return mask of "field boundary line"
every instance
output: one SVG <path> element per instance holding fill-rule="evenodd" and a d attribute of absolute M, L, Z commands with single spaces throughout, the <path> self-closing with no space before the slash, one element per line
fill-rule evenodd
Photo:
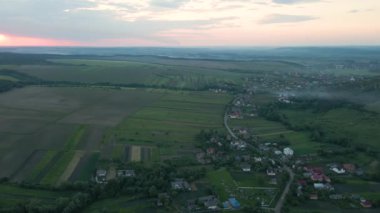
<path fill-rule="evenodd" d="M 60 177 L 56 185 L 58 185 L 68 180 L 72 174 L 75 170 L 75 169 L 83 156 L 84 156 L 85 153 L 86 152 L 77 150 L 74 155 L 72 159 L 66 168 L 64 172 Z"/>

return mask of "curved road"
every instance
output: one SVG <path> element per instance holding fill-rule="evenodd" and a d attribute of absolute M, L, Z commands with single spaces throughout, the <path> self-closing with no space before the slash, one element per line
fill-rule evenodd
<path fill-rule="evenodd" d="M 281 213 L 281 210 L 284 204 L 286 196 L 288 193 L 290 189 L 290 186 L 294 179 L 294 175 L 295 176 L 293 172 L 289 167 L 285 166 L 284 165 L 284 169 L 288 172 L 290 178 L 285 187 L 283 192 L 274 209 L 275 213 Z"/>
<path fill-rule="evenodd" d="M 235 139 L 239 139 L 238 138 L 233 132 L 228 125 L 228 115 L 226 111 L 224 118 L 224 125 L 231 137 Z"/>
<path fill-rule="evenodd" d="M 288 167 L 284 165 L 283 167 L 287 172 L 289 175 L 289 180 L 286 185 L 283 192 L 282 192 L 281 196 L 277 202 L 275 208 L 273 209 L 275 213 L 281 213 L 281 210 L 285 202 L 286 197 L 290 189 L 290 186 L 294 179 L 294 172 Z M 229 126 L 228 123 L 228 114 L 226 110 L 224 117 L 224 125 L 230 136 L 235 139 L 239 139 L 233 132 Z M 247 144 L 247 145 L 253 148 L 255 148 L 255 147 L 248 143 Z"/>

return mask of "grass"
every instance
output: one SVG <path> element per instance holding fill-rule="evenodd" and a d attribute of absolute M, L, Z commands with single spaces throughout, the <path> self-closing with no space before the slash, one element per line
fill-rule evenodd
<path fill-rule="evenodd" d="M 235 181 L 229 172 L 224 168 L 215 171 L 211 171 L 207 173 L 207 178 L 211 184 L 214 188 L 221 201 L 227 200 L 232 192 L 235 190 L 237 186 Z"/>
<path fill-rule="evenodd" d="M 22 203 L 33 200 L 37 200 L 44 204 L 49 204 L 54 202 L 56 198 L 64 197 L 68 197 L 72 195 L 70 192 L 57 192 L 45 190 L 33 189 L 22 188 L 14 185 L 8 184 L 0 184 L 0 210 L 1 212 L 1 208 L 11 207 L 18 204 L 18 203 Z"/>
<path fill-rule="evenodd" d="M 87 128 L 83 125 L 80 125 L 78 129 L 74 132 L 74 134 L 70 137 L 65 145 L 65 150 L 72 150 L 76 148 L 82 138 L 83 135 L 86 129 Z"/>
<path fill-rule="evenodd" d="M 300 110 L 286 110 L 282 111 L 288 118 L 291 123 L 295 125 L 299 124 L 306 125 L 308 124 L 321 126 L 324 129 L 328 131 L 331 135 L 345 137 L 352 139 L 353 144 L 362 145 L 366 145 L 375 148 L 379 148 L 380 146 L 377 139 L 380 138 L 380 132 L 377 130 L 380 129 L 379 115 L 372 114 L 367 112 L 344 108 L 337 108 L 324 113 L 313 113 L 307 110 L 302 111 Z"/>
<path fill-rule="evenodd" d="M 231 173 L 232 176 L 236 182 L 239 187 L 273 187 L 273 185 L 268 184 L 268 179 L 267 179 L 265 174 L 253 173 L 246 173 L 242 172 L 238 171 L 240 172 L 235 172 Z"/>
<path fill-rule="evenodd" d="M 306 154 L 312 154 L 317 152 L 321 145 L 311 140 L 309 134 L 304 132 L 291 132 L 293 133 L 285 134 L 284 133 L 284 137 L 289 140 L 290 143 L 292 148 L 296 153 L 301 155 Z"/>
<path fill-rule="evenodd" d="M 30 174 L 28 175 L 27 180 L 32 182 L 35 181 L 36 181 L 36 179 L 43 171 L 54 157 L 58 152 L 54 150 L 48 150 L 43 157 L 34 168 Z"/>
<path fill-rule="evenodd" d="M 125 146 L 122 144 L 115 144 L 115 146 L 112 151 L 112 159 L 117 160 L 123 161 L 124 155 Z"/>
<path fill-rule="evenodd" d="M 0 80 L 14 81 L 18 81 L 18 79 L 13 77 L 4 75 L 0 75 Z"/>
<path fill-rule="evenodd" d="M 196 142 L 195 137 L 202 129 L 215 129 L 220 131 L 224 131 L 223 122 L 223 117 L 224 107 L 231 97 L 227 95 L 218 95 L 208 92 L 178 92 L 165 91 L 157 93 L 162 97 L 153 104 L 142 109 L 126 119 L 109 133 L 116 135 L 117 142 L 121 144 L 125 144 L 150 147 L 153 149 L 157 148 L 152 159 L 160 159 L 178 155 L 178 150 L 189 151 L 193 149 Z M 118 150 L 113 155 L 118 156 Z"/>
<path fill-rule="evenodd" d="M 120 84 L 139 84 L 157 86 L 166 86 L 178 88 L 202 88 L 206 86 L 224 83 L 239 83 L 246 74 L 208 67 L 200 67 L 197 63 L 186 66 L 181 66 L 159 63 L 152 63 L 148 60 L 142 61 L 132 61 L 96 60 L 74 59 L 55 59 L 50 61 L 57 64 L 43 65 L 12 66 L 13 69 L 45 80 L 60 81 L 70 81 L 90 83 L 105 82 Z"/>
<path fill-rule="evenodd" d="M 81 162 L 80 162 L 73 175 L 75 176 L 73 180 L 78 181 L 86 181 L 90 180 L 94 173 L 97 167 L 99 159 L 100 159 L 100 153 L 98 152 L 94 152 L 96 153 L 91 153 L 86 156 L 86 161 L 83 162 L 81 166 Z"/>
<path fill-rule="evenodd" d="M 374 102 L 373 102 L 369 104 L 368 103 L 365 107 L 367 110 L 375 112 L 380 113 L 380 101 L 376 101 Z"/>
<path fill-rule="evenodd" d="M 156 212 L 160 210 L 155 207 L 154 206 L 154 200 L 137 200 L 136 197 L 118 197 L 120 198 L 107 199 L 99 201 L 91 205 L 83 211 L 84 213 L 97 212 L 101 212 L 105 211 L 110 212 Z"/>
<path fill-rule="evenodd" d="M 53 166 L 50 170 L 43 178 L 41 181 L 42 184 L 52 185 L 56 184 L 59 179 L 66 169 L 71 160 L 74 155 L 75 151 L 67 151 L 63 153 L 63 154 Z"/>
<path fill-rule="evenodd" d="M 76 150 L 88 152 L 101 152 L 104 148 L 101 144 L 103 138 L 102 131 L 107 132 L 136 111 L 152 104 L 163 94 L 162 92 L 148 91 L 141 89 L 115 90 L 96 88 L 65 88 L 25 87 L 0 94 L 0 117 L 5 118 L 0 121 L 2 129 L 1 137 L 10 143 L 0 143 L 0 177 L 10 177 L 15 174 L 15 181 L 29 180 L 33 182 L 39 182 L 42 178 L 44 183 L 52 183 L 56 177 L 44 178 L 47 173 L 57 171 L 53 176 L 58 176 L 63 169 L 58 169 L 53 164 L 58 164 L 59 158 L 52 160 L 53 151 L 49 151 L 50 155 L 44 157 L 44 151 L 39 152 L 42 157 L 34 156 L 32 161 L 27 161 L 28 156 L 36 150 L 72 151 Z M 34 173 L 29 178 L 28 175 L 35 169 Z"/>

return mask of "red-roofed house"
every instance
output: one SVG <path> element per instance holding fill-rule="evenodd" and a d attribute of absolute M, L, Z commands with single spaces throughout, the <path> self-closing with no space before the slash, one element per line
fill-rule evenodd
<path fill-rule="evenodd" d="M 371 202 L 367 200 L 361 200 L 361 203 L 359 203 L 363 206 L 361 207 L 368 208 L 372 208 L 372 202 Z"/>
<path fill-rule="evenodd" d="M 356 166 L 353 164 L 344 164 L 342 165 L 345 170 L 350 173 L 354 173 L 356 170 Z"/>

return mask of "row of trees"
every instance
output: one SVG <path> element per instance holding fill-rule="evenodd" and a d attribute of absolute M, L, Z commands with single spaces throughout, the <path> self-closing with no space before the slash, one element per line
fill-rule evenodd
<path fill-rule="evenodd" d="M 14 88 L 19 88 L 23 86 L 23 84 L 21 83 L 10 81 L 4 80 L 0 80 L 0 93 L 8 91 L 13 89 Z"/>
<path fill-rule="evenodd" d="M 137 198 L 142 198 L 157 197 L 158 194 L 162 192 L 167 192 L 170 194 L 174 195 L 178 192 L 172 190 L 170 183 L 174 178 L 184 178 L 189 181 L 193 181 L 205 176 L 206 172 L 206 168 L 198 169 L 181 169 L 175 166 L 166 164 L 159 164 L 149 168 L 139 166 L 137 175 L 134 177 L 110 180 L 107 184 L 102 185 L 94 183 L 86 182 L 66 183 L 57 188 L 52 188 L 49 190 L 55 190 L 63 193 L 66 192 L 78 192 L 73 196 L 68 198 L 64 197 L 58 199 L 52 204 L 44 204 L 36 200 L 34 200 L 21 204 L 9 209 L 1 209 L 1 211 L 8 212 L 63 212 L 67 213 L 72 212 L 79 212 L 94 202 L 102 199 L 113 198 L 120 196 L 130 196 L 132 195 Z M 21 187 L 36 188 L 47 188 L 45 187 L 25 183 L 20 185 Z"/>

